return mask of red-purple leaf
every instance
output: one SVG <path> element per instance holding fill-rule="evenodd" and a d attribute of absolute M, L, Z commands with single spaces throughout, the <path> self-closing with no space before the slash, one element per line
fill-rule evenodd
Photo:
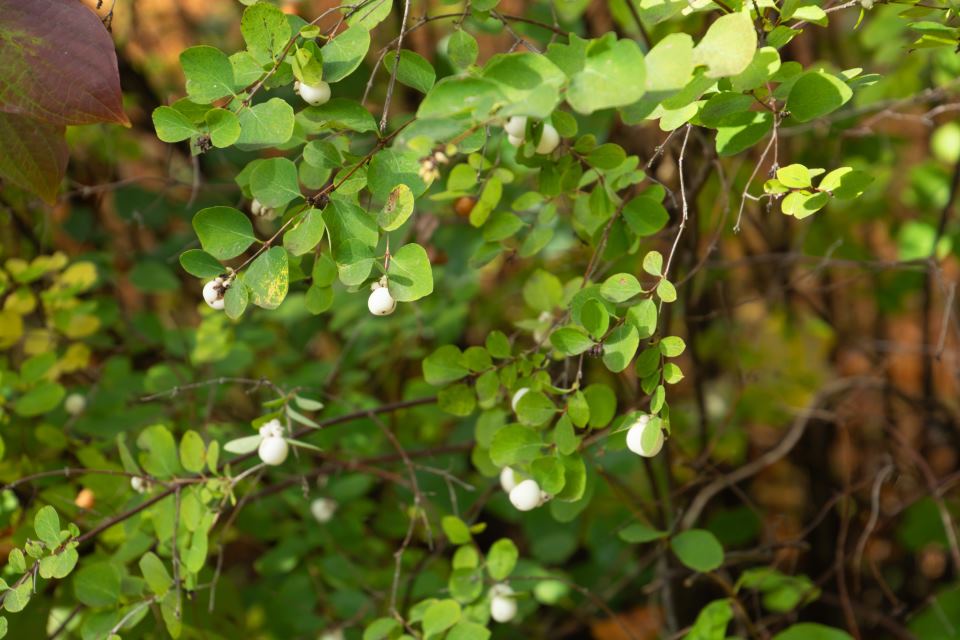
<path fill-rule="evenodd" d="M 0 111 L 27 116 L 58 126 L 102 122 L 114 122 L 130 125 L 122 106 L 118 67 L 113 43 L 108 32 L 95 13 L 76 0 L 0 0 Z"/>
<path fill-rule="evenodd" d="M 30 118 L 14 114 L 0 112 L 0 165 L 0 177 L 10 182 L 40 195 L 43 199 L 52 204 L 56 201 L 56 194 L 66 169 L 68 158 L 68 150 L 64 137 L 64 127 L 42 123 Z"/>

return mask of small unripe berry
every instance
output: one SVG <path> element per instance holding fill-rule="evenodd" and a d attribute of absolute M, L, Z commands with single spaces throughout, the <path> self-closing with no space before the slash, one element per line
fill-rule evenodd
<path fill-rule="evenodd" d="M 506 623 L 511 621 L 517 614 L 517 606 L 516 601 L 513 597 L 514 592 L 507 584 L 497 584 L 492 587 L 490 591 L 491 598 L 490 607 L 491 618 L 499 623 Z"/>
<path fill-rule="evenodd" d="M 321 524 L 329 522 L 337 510 L 338 504 L 333 500 L 329 498 L 319 498 L 312 501 L 310 508 L 312 516 Z"/>
<path fill-rule="evenodd" d="M 556 129 L 551 124 L 546 123 L 543 128 L 540 140 L 535 150 L 537 154 L 546 155 L 552 153 L 557 147 L 560 141 L 560 137 Z"/>
<path fill-rule="evenodd" d="M 66 397 L 64 404 L 64 408 L 67 413 L 73 416 L 77 415 L 83 412 L 86 406 L 86 400 L 84 396 L 78 393 L 73 393 Z"/>
<path fill-rule="evenodd" d="M 518 482 L 515 472 L 511 467 L 504 467 L 501 471 L 499 478 L 501 486 L 506 493 L 509 493 L 517 486 Z"/>
<path fill-rule="evenodd" d="M 396 308 L 396 301 L 391 295 L 387 287 L 383 286 L 379 286 L 373 290 L 368 299 L 368 309 L 374 315 L 383 316 L 392 314 Z"/>
<path fill-rule="evenodd" d="M 469 216 L 473 209 L 476 201 L 474 198 L 468 196 L 464 196 L 457 199 L 454 205 L 455 212 L 461 217 L 465 217 Z"/>
<path fill-rule="evenodd" d="M 330 100 L 331 94 L 330 86 L 327 82 L 321 81 L 315 85 L 310 85 L 303 82 L 298 82 L 296 89 L 299 94 L 304 101 L 313 106 L 318 106 L 324 104 Z"/>
<path fill-rule="evenodd" d="M 630 428 L 627 433 L 626 440 L 628 449 L 636 454 L 645 457 L 652 457 L 657 455 L 663 447 L 664 441 L 663 433 L 658 424 L 651 424 L 649 416 L 643 415 Z M 649 429 L 655 429 L 656 433 L 652 438 L 648 437 L 649 442 L 644 446 L 645 436 Z"/>
<path fill-rule="evenodd" d="M 517 510 L 522 511 L 529 511 L 541 505 L 544 499 L 544 495 L 536 481 L 532 479 L 527 479 L 519 483 L 510 491 L 509 496 L 510 501 Z"/>
<path fill-rule="evenodd" d="M 148 483 L 146 479 L 138 476 L 133 476 L 135 477 L 131 477 L 130 482 L 131 488 L 138 493 L 145 493 L 148 489 Z"/>
<path fill-rule="evenodd" d="M 88 488 L 83 488 L 77 495 L 75 499 L 75 505 L 80 508 L 88 510 L 93 508 L 96 500 L 94 492 Z"/>
<path fill-rule="evenodd" d="M 258 454 L 263 463 L 267 465 L 274 466 L 281 465 L 287 458 L 289 451 L 289 446 L 285 439 L 281 437 L 271 435 L 263 439 L 260 444 L 258 450 Z"/>
<path fill-rule="evenodd" d="M 523 140 L 525 135 L 527 120 L 527 116 L 511 116 L 504 125 L 504 129 L 508 135 Z"/>
<path fill-rule="evenodd" d="M 527 387 L 522 387 L 515 392 L 512 398 L 511 403 L 512 411 L 516 412 L 519 402 L 524 395 L 529 392 L 530 389 Z"/>

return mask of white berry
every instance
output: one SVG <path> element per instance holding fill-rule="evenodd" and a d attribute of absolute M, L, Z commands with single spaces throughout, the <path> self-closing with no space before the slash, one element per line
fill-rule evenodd
<path fill-rule="evenodd" d="M 338 504 L 333 500 L 329 498 L 319 498 L 312 501 L 310 508 L 312 516 L 320 523 L 326 523 L 330 521 L 337 510 Z"/>
<path fill-rule="evenodd" d="M 64 403 L 64 407 L 67 413 L 73 416 L 77 415 L 83 412 L 86 406 L 86 400 L 84 396 L 78 393 L 74 393 L 67 396 Z"/>
<path fill-rule="evenodd" d="M 552 153 L 557 147 L 560 141 L 560 137 L 556 129 L 551 124 L 546 123 L 543 128 L 540 140 L 535 150 L 537 154 L 546 155 Z"/>
<path fill-rule="evenodd" d="M 513 116 L 508 119 L 503 128 L 509 136 L 523 140 L 525 135 L 527 120 L 527 116 Z"/>
<path fill-rule="evenodd" d="M 501 471 L 499 478 L 501 486 L 506 493 L 509 493 L 517 486 L 518 482 L 515 472 L 511 467 L 504 467 Z"/>
<path fill-rule="evenodd" d="M 341 629 L 337 629 L 335 630 L 326 632 L 321 635 L 319 640 L 344 640 L 345 637 Z"/>
<path fill-rule="evenodd" d="M 522 145 L 524 141 L 524 137 L 518 137 L 508 134 L 508 140 L 511 145 L 518 147 Z"/>
<path fill-rule="evenodd" d="M 205 284 L 203 290 L 203 297 L 208 306 L 216 310 L 222 310 L 225 305 L 224 294 L 225 296 L 226 288 L 223 278 L 218 277 L 213 280 Z"/>
<path fill-rule="evenodd" d="M 492 587 L 490 591 L 491 598 L 490 609 L 491 616 L 497 623 L 505 623 L 509 622 L 516 616 L 517 610 L 517 606 L 516 601 L 513 597 L 514 592 L 507 584 L 497 584 Z"/>
<path fill-rule="evenodd" d="M 388 288 L 384 286 L 380 286 L 373 290 L 368 299 L 368 309 L 374 315 L 383 316 L 392 314 L 396 308 L 396 301 L 391 295 Z"/>
<path fill-rule="evenodd" d="M 258 216 L 261 214 L 263 207 L 258 199 L 254 198 L 251 202 L 250 208 L 252 215 Z"/>
<path fill-rule="evenodd" d="M 272 419 L 260 427 L 259 432 L 262 438 L 277 437 L 282 437 L 284 434 L 284 430 L 281 422 L 277 419 Z"/>
<path fill-rule="evenodd" d="M 519 402 L 524 395 L 529 392 L 530 389 L 527 387 L 522 387 L 515 392 L 512 398 L 511 403 L 512 411 L 516 412 Z"/>
<path fill-rule="evenodd" d="M 317 85 L 312 85 L 301 82 L 297 82 L 297 91 L 304 101 L 313 106 L 318 106 L 324 104 L 330 100 L 331 94 L 330 86 L 327 82 L 321 81 Z"/>
<path fill-rule="evenodd" d="M 658 424 L 651 424 L 649 416 L 643 415 L 630 428 L 627 433 L 626 439 L 627 447 L 633 452 L 641 456 L 648 457 L 656 456 L 662 449 L 664 442 L 663 433 Z M 649 447 L 644 447 L 644 439 L 648 429 L 656 429 L 655 437 L 652 443 Z"/>
<path fill-rule="evenodd" d="M 526 512 L 534 509 L 542 504 L 544 495 L 536 481 L 532 479 L 527 479 L 516 485 L 509 493 L 509 500 L 517 510 Z"/>
<path fill-rule="evenodd" d="M 143 477 L 135 476 L 130 478 L 130 482 L 131 488 L 138 493 L 144 493 L 148 490 L 148 485 L 147 481 Z"/>
<path fill-rule="evenodd" d="M 272 466 L 281 465 L 287 458 L 289 451 L 289 446 L 285 439 L 281 437 L 271 435 L 263 439 L 260 444 L 258 450 L 259 456 L 264 464 Z"/>

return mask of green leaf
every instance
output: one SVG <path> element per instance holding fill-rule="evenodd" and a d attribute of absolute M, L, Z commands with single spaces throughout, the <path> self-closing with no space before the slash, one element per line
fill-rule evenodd
<path fill-rule="evenodd" d="M 841 167 L 826 174 L 821 180 L 818 186 L 819 191 L 828 191 L 834 197 L 841 200 L 852 199 L 861 196 L 867 187 L 873 182 L 874 178 L 865 172 L 846 167 Z"/>
<path fill-rule="evenodd" d="M 379 200 L 386 200 L 394 189 L 400 184 L 405 184 L 416 198 L 426 190 L 426 185 L 419 176 L 420 164 L 419 153 L 412 151 L 403 151 L 389 148 L 376 153 L 371 160 L 367 176 L 369 189 Z"/>
<path fill-rule="evenodd" d="M 691 529 L 680 533 L 673 537 L 670 542 L 671 548 L 681 562 L 690 569 L 699 572 L 708 572 L 719 568 L 723 562 L 724 556 L 723 549 L 716 537 L 709 531 L 700 529 Z"/>
<path fill-rule="evenodd" d="M 341 167 L 343 163 L 342 157 L 338 148 L 329 141 L 321 140 L 312 140 L 303 148 L 303 158 L 306 163 L 318 169 L 332 169 Z"/>
<path fill-rule="evenodd" d="M 645 339 L 651 337 L 656 332 L 658 319 L 658 311 L 656 303 L 651 299 L 648 298 L 629 308 L 627 314 L 627 321 L 637 328 L 640 339 Z"/>
<path fill-rule="evenodd" d="M 249 290 L 245 284 L 240 280 L 236 280 L 227 290 L 224 299 L 225 304 L 224 309 L 227 316 L 233 320 L 242 316 L 249 302 Z"/>
<path fill-rule="evenodd" d="M 431 63 L 415 52 L 404 49 L 400 52 L 399 66 L 397 68 L 397 81 L 425 94 L 432 88 L 436 79 L 436 73 Z M 393 72 L 396 61 L 396 51 L 391 51 L 384 57 L 383 66 L 388 73 Z"/>
<path fill-rule="evenodd" d="M 694 49 L 693 58 L 696 65 L 707 65 L 707 78 L 719 78 L 737 75 L 745 71 L 752 61 L 757 47 L 757 35 L 749 12 L 739 12 L 722 16 L 712 23 L 703 38 Z"/>
<path fill-rule="evenodd" d="M 551 334 L 550 339 L 551 344 L 558 350 L 565 355 L 572 356 L 578 355 L 587 351 L 594 346 L 594 341 L 582 330 L 574 326 L 567 326 L 558 329 Z"/>
<path fill-rule="evenodd" d="M 595 41 L 589 50 L 583 68 L 572 77 L 566 96 L 567 101 L 577 111 L 583 114 L 589 114 L 602 109 L 629 105 L 640 99 L 644 93 L 646 70 L 643 55 L 638 45 L 631 40 L 619 40 L 611 45 L 601 41 Z"/>
<path fill-rule="evenodd" d="M 539 391 L 529 391 L 522 396 L 517 404 L 516 413 L 520 422 L 526 425 L 535 426 L 539 426 L 545 424 L 553 417 L 557 410 L 553 402 L 543 393 Z"/>
<path fill-rule="evenodd" d="M 559 459 L 554 456 L 545 456 L 533 460 L 530 467 L 532 476 L 539 485 L 542 491 L 552 495 L 559 493 L 563 490 L 565 482 L 565 468 Z"/>
<path fill-rule="evenodd" d="M 181 254 L 179 260 L 181 265 L 186 272 L 197 277 L 207 279 L 218 277 L 225 272 L 223 265 L 214 257 L 204 251 L 196 249 L 190 249 Z"/>
<path fill-rule="evenodd" d="M 425 610 L 422 622 L 423 629 L 426 636 L 431 636 L 442 632 L 450 628 L 460 620 L 461 614 L 461 608 L 459 603 L 451 599 L 446 599 L 434 602 Z"/>
<path fill-rule="evenodd" d="M 685 637 L 686 640 L 724 640 L 727 636 L 727 627 L 733 616 L 733 609 L 728 599 L 714 601 L 708 604 L 701 610 L 689 632 Z"/>
<path fill-rule="evenodd" d="M 38 539 L 43 542 L 51 549 L 58 547 L 60 543 L 60 524 L 59 517 L 54 507 L 48 505 L 43 507 L 35 514 L 34 521 L 34 528 Z"/>
<path fill-rule="evenodd" d="M 172 477 L 181 471 L 176 443 L 170 431 L 162 425 L 153 425 L 143 430 L 137 439 L 137 446 L 142 450 L 139 456 L 139 461 L 144 470 L 151 475 L 162 479 Z"/>
<path fill-rule="evenodd" d="M 45 381 L 38 384 L 16 400 L 13 406 L 14 412 L 18 415 L 24 417 L 31 417 L 40 415 L 51 411 L 59 405 L 66 394 L 66 390 L 59 384 L 53 382 Z"/>
<path fill-rule="evenodd" d="M 85 566 L 76 573 L 73 582 L 74 594 L 78 601 L 90 607 L 104 607 L 114 605 L 119 601 L 121 590 L 121 573 L 117 566 L 109 562 L 97 562 Z"/>
<path fill-rule="evenodd" d="M 821 624 L 808 622 L 795 624 L 774 636 L 772 640 L 853 640 L 849 634 L 842 630 L 826 626 Z"/>
<path fill-rule="evenodd" d="M 200 132 L 199 128 L 192 123 L 181 111 L 168 106 L 160 106 L 153 111 L 152 118 L 157 137 L 163 142 L 174 143 L 186 140 Z"/>
<path fill-rule="evenodd" d="M 816 70 L 805 73 L 794 82 L 789 94 L 786 105 L 793 118 L 800 122 L 805 122 L 828 115 L 845 104 L 852 97 L 853 93 L 849 86 L 843 80 L 825 71 Z"/>
<path fill-rule="evenodd" d="M 623 302 L 641 293 L 643 289 L 636 277 L 627 273 L 620 273 L 609 277 L 603 284 L 600 291 L 602 296 L 610 302 L 619 303 Z"/>
<path fill-rule="evenodd" d="M 794 191 L 785 196 L 781 203 L 782 212 L 786 215 L 790 215 L 800 219 L 805 218 L 815 213 L 826 205 L 829 200 L 829 195 L 824 192 Z"/>
<path fill-rule="evenodd" d="M 789 188 L 801 189 L 811 187 L 812 183 L 811 171 L 805 166 L 801 164 L 791 164 L 780 168 L 776 172 L 776 178 L 780 183 Z"/>
<path fill-rule="evenodd" d="M 603 349 L 603 362 L 608 369 L 616 373 L 625 370 L 633 358 L 639 346 L 639 336 L 636 328 L 631 324 L 624 324 L 614 330 L 604 342 Z"/>
<path fill-rule="evenodd" d="M 667 357 L 676 357 L 680 355 L 684 352 L 686 346 L 683 339 L 677 336 L 669 336 L 664 338 L 660 341 L 659 346 L 660 352 Z"/>
<path fill-rule="evenodd" d="M 457 545 L 466 544 L 471 541 L 472 537 L 470 533 L 469 528 L 465 522 L 456 516 L 449 515 L 443 517 L 441 521 L 441 525 L 444 532 L 447 537 L 452 544 Z"/>
<path fill-rule="evenodd" d="M 502 428 L 494 434 L 490 449 L 490 457 L 495 465 L 504 466 L 531 461 L 540 456 L 544 444 L 539 433 L 531 428 L 517 424 L 511 424 Z"/>
<path fill-rule="evenodd" d="M 331 84 L 344 78 L 354 71 L 362 62 L 370 46 L 370 37 L 369 32 L 363 25 L 355 24 L 339 34 L 322 47 L 323 73 L 324 79 Z"/>
<path fill-rule="evenodd" d="M 717 127 L 716 148 L 719 155 L 724 156 L 734 155 L 754 145 L 766 136 L 771 130 L 773 126 L 773 116 L 769 111 L 747 112 L 726 118 L 722 126 Z"/>
<path fill-rule="evenodd" d="M 407 220 L 413 212 L 415 202 L 414 197 L 409 187 L 403 183 L 393 189 L 388 196 L 386 202 L 378 215 L 378 224 L 386 231 L 392 231 L 401 227 Z"/>
<path fill-rule="evenodd" d="M 268 101 L 249 107 L 239 112 L 239 119 L 241 134 L 236 143 L 240 145 L 274 146 L 284 144 L 293 136 L 294 124 L 294 114 L 292 106 L 281 98 L 272 98 Z"/>
<path fill-rule="evenodd" d="M 223 97 L 235 95 L 233 91 L 235 82 L 233 68 L 228 57 L 220 50 L 211 46 L 202 45 L 189 48 L 180 54 L 180 62 L 186 77 L 186 91 L 192 101 L 202 104 L 208 104 Z"/>
<path fill-rule="evenodd" d="M 663 264 L 663 256 L 657 251 L 649 251 L 644 257 L 642 265 L 645 272 L 654 276 L 659 276 L 662 274 Z"/>
<path fill-rule="evenodd" d="M 239 118 L 232 112 L 225 109 L 215 108 L 207 112 L 205 119 L 212 144 L 218 148 L 225 148 L 231 146 L 239 140 L 241 130 Z"/>
<path fill-rule="evenodd" d="M 693 55 L 694 46 L 692 38 L 688 34 L 682 33 L 671 33 L 658 42 L 647 54 L 645 60 L 646 72 L 646 92 L 665 96 L 679 91 L 691 80 L 694 68 Z"/>
<path fill-rule="evenodd" d="M 425 249 L 417 244 L 407 244 L 391 255 L 387 273 L 389 290 L 394 299 L 400 302 L 408 302 L 417 300 L 433 293 L 433 278 L 431 265 Z"/>
<path fill-rule="evenodd" d="M 163 598 L 173 585 L 172 579 L 163 562 L 158 556 L 151 552 L 148 552 L 141 557 L 139 564 L 140 570 L 150 590 L 159 598 Z"/>
<path fill-rule="evenodd" d="M 773 46 L 767 46 L 757 50 L 750 64 L 741 72 L 730 79 L 732 89 L 737 92 L 749 91 L 757 88 L 768 82 L 781 66 L 781 60 L 778 52 Z"/>
<path fill-rule="evenodd" d="M 67 548 L 56 554 L 41 558 L 39 562 L 39 573 L 42 578 L 49 579 L 62 579 L 69 575 L 76 566 L 79 556 L 75 548 Z"/>
<path fill-rule="evenodd" d="M 179 450 L 181 463 L 184 469 L 192 473 L 199 473 L 203 470 L 205 463 L 206 446 L 201 436 L 195 431 L 191 430 L 187 430 L 184 434 L 181 439 Z"/>
<path fill-rule="evenodd" d="M 301 114 L 312 127 L 342 130 L 346 129 L 360 133 L 377 130 L 377 125 L 372 115 L 358 102 L 344 98 L 332 98 L 327 104 L 307 108 Z M 334 166 L 342 164 L 338 161 Z"/>
<path fill-rule="evenodd" d="M 463 69 L 475 63 L 479 52 L 479 47 L 475 38 L 463 29 L 459 29 L 450 36 L 447 46 L 447 53 L 454 66 L 460 69 Z"/>
<path fill-rule="evenodd" d="M 396 619 L 383 617 L 375 620 L 366 627 L 363 634 L 363 640 L 386 640 L 393 637 L 393 634 L 399 632 L 402 628 L 400 624 Z"/>
<path fill-rule="evenodd" d="M 519 557 L 519 552 L 513 541 L 507 538 L 503 538 L 496 541 L 490 548 L 487 557 L 487 570 L 491 578 L 497 581 L 501 581 L 507 578 L 513 571 Z"/>
<path fill-rule="evenodd" d="M 422 366 L 425 380 L 431 385 L 438 386 L 461 379 L 470 373 L 463 361 L 463 356 L 460 350 L 454 345 L 445 345 L 440 347 L 424 359 Z"/>
<path fill-rule="evenodd" d="M 250 188 L 254 196 L 264 206 L 268 208 L 282 208 L 292 201 L 302 197 L 299 185 L 297 167 L 292 161 L 286 158 L 270 158 L 257 163 L 250 175 Z"/>
<path fill-rule="evenodd" d="M 560 100 L 560 91 L 566 80 L 564 73 L 546 57 L 528 51 L 495 55 L 484 65 L 482 73 L 484 78 L 495 82 L 508 103 L 501 112 L 502 115 L 522 115 L 544 120 L 552 115 Z M 558 121 L 564 118 L 560 115 Z"/>
<path fill-rule="evenodd" d="M 543 269 L 538 269 L 524 282 L 523 293 L 524 301 L 532 308 L 538 311 L 548 312 L 559 306 L 562 302 L 563 296 L 563 286 L 557 276 Z"/>
<path fill-rule="evenodd" d="M 246 8 L 241 19 L 241 31 L 248 49 L 261 65 L 273 63 L 286 46 L 292 35 L 289 21 L 280 9 L 268 3 L 257 3 Z"/>
<path fill-rule="evenodd" d="M 25 580 L 22 584 L 15 588 L 4 592 L 3 606 L 5 610 L 11 613 L 16 613 L 25 609 L 31 598 L 33 591 L 33 584 L 32 580 Z"/>
<path fill-rule="evenodd" d="M 280 247 L 274 247 L 261 254 L 255 259 L 244 274 L 243 283 L 249 288 L 250 302 L 257 306 L 267 309 L 275 309 L 281 304 L 287 295 L 289 282 L 288 257 L 287 251 Z"/>
<path fill-rule="evenodd" d="M 453 415 L 462 416 L 467 416 L 471 414 L 476 407 L 477 399 L 477 393 L 465 384 L 455 384 L 444 388 L 439 391 L 437 395 L 438 407 L 442 410 Z"/>
<path fill-rule="evenodd" d="M 461 621 L 451 628 L 446 636 L 446 640 L 489 640 L 491 633 L 486 627 L 479 624 L 467 621 Z"/>
<path fill-rule="evenodd" d="M 192 224 L 204 250 L 216 259 L 225 260 L 233 258 L 243 253 L 256 239 L 253 230 L 252 224 L 245 214 L 233 208 L 224 206 L 216 206 L 201 210 L 194 216 Z"/>
<path fill-rule="evenodd" d="M 283 246 L 289 253 L 295 256 L 303 255 L 313 250 L 321 242 L 325 229 L 325 225 L 322 211 L 311 208 L 304 213 L 297 224 L 289 229 L 283 236 Z"/>
<path fill-rule="evenodd" d="M 641 544 L 664 538 L 667 534 L 667 532 L 655 529 L 644 523 L 633 523 L 618 532 L 618 537 L 624 541 L 633 544 Z"/>
<path fill-rule="evenodd" d="M 653 235 L 663 229 L 669 220 L 669 214 L 660 202 L 648 196 L 638 196 L 627 203 L 622 212 L 624 219 L 635 234 L 642 237 Z"/>
<path fill-rule="evenodd" d="M 480 119 L 487 116 L 497 101 L 503 98 L 497 84 L 491 81 L 469 77 L 447 77 L 436 83 L 421 102 L 416 115 L 421 119 L 432 118 L 445 118 L 460 114 L 469 113 Z"/>

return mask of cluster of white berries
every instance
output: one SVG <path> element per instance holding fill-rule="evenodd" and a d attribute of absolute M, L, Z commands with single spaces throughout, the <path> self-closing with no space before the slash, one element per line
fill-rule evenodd
<path fill-rule="evenodd" d="M 316 85 L 311 85 L 298 80 L 295 83 L 294 88 L 304 101 L 313 106 L 319 106 L 329 101 L 331 96 L 331 90 L 328 83 L 321 80 Z"/>
<path fill-rule="evenodd" d="M 504 583 L 500 583 L 492 586 L 490 590 L 490 612 L 492 619 L 499 623 L 506 623 L 511 621 L 517 614 L 517 604 L 514 596 L 514 592 L 510 586 Z"/>
<path fill-rule="evenodd" d="M 264 206 L 258 199 L 254 198 L 251 202 L 250 207 L 251 213 L 256 216 L 265 220 L 272 220 L 276 218 L 277 214 L 276 210 L 273 208 Z"/>
<path fill-rule="evenodd" d="M 333 517 L 338 507 L 337 502 L 329 498 L 318 498 L 313 500 L 310 506 L 310 510 L 312 515 L 318 523 L 324 524 L 330 521 Z"/>
<path fill-rule="evenodd" d="M 279 420 L 273 419 L 261 426 L 259 432 L 262 439 L 258 448 L 258 454 L 262 462 L 267 465 L 274 466 L 281 465 L 287 458 L 289 451 L 289 446 L 284 436 L 284 430 Z"/>
<path fill-rule="evenodd" d="M 651 416 L 642 414 L 627 432 L 626 443 L 629 450 L 643 457 L 652 457 L 657 455 L 662 449 L 664 442 L 664 438 L 663 433 L 658 424 L 651 422 Z M 655 429 L 657 433 L 652 436 L 647 437 L 646 434 L 650 429 Z M 650 440 L 645 447 L 644 440 L 649 438 Z"/>
<path fill-rule="evenodd" d="M 508 135 L 508 141 L 514 146 L 520 147 L 525 140 L 527 120 L 527 116 L 511 116 L 504 125 L 504 129 Z M 558 131 L 549 123 L 544 123 L 541 136 L 535 150 L 536 154 L 547 155 L 553 152 L 558 146 L 560 142 L 560 137 Z"/>
<path fill-rule="evenodd" d="M 86 406 L 86 400 L 84 396 L 78 393 L 72 393 L 66 397 L 64 404 L 64 408 L 67 413 L 72 416 L 76 416 L 83 412 Z"/>
<path fill-rule="evenodd" d="M 538 483 L 533 478 L 523 479 L 518 479 L 516 471 L 509 466 L 502 468 L 499 479 L 502 488 L 508 495 L 511 503 L 518 511 L 530 511 L 546 503 L 552 497 L 547 493 L 542 491 Z M 531 390 L 527 387 L 522 387 L 515 392 L 511 401 L 511 407 L 515 413 L 520 399 Z"/>
<path fill-rule="evenodd" d="M 427 156 L 420 159 L 420 164 L 418 172 L 419 177 L 428 185 L 440 177 L 440 165 L 448 164 L 449 160 L 448 156 L 442 151 L 438 150 Z"/>
<path fill-rule="evenodd" d="M 224 297 L 231 281 L 219 276 L 204 285 L 202 294 L 205 301 L 210 307 L 216 310 L 223 310 L 225 305 L 225 301 Z"/>
<path fill-rule="evenodd" d="M 374 315 L 383 316 L 392 314 L 396 310 L 397 303 L 390 293 L 387 284 L 387 279 L 385 275 L 377 282 L 373 283 L 371 287 L 372 291 L 368 299 L 368 310 Z"/>

